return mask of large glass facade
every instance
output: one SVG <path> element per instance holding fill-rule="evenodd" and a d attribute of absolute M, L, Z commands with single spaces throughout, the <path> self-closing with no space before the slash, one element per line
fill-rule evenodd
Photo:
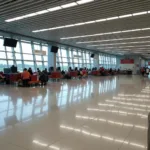
<path fill-rule="evenodd" d="M 38 68 L 40 68 L 42 70 L 48 67 L 48 44 L 42 43 L 43 42 L 36 43 L 33 41 L 29 40 L 29 41 L 18 39 L 18 40 L 16 48 L 6 47 L 3 46 L 4 38 L 5 37 L 0 37 L 0 71 L 3 71 L 3 68 L 12 67 L 10 66 L 15 65 L 18 67 L 18 71 L 22 72 L 23 68 L 27 68 L 31 67 L 33 70 L 34 71 Z"/>
<path fill-rule="evenodd" d="M 61 67 L 64 70 L 68 70 L 68 67 L 76 68 L 75 67 L 81 68 L 85 67 L 90 68 L 94 67 L 94 62 L 93 58 L 90 57 L 90 52 L 88 51 L 86 51 L 74 48 L 69 48 L 62 46 L 60 46 L 58 51 L 56 61 L 57 59 L 57 67 Z"/>
<path fill-rule="evenodd" d="M 36 42 L 38 41 L 33 39 L 29 40 L 24 40 L 24 37 L 17 39 L 18 38 L 14 38 L 18 40 L 16 48 L 6 47 L 3 46 L 4 40 L 4 38 L 9 36 L 0 36 L 0 71 L 3 71 L 3 68 L 12 67 L 10 66 L 15 65 L 18 67 L 18 71 L 22 72 L 23 68 L 27 68 L 31 67 L 34 71 L 36 71 L 38 67 L 41 71 L 42 69 L 50 67 L 50 63 L 48 66 L 48 49 L 49 45 L 42 41 L 38 42 Z M 95 61 L 99 62 L 99 67 L 102 66 L 106 68 L 116 68 L 117 61 L 116 60 L 116 56 L 112 55 L 99 53 L 99 59 L 95 58 L 91 58 L 90 56 L 93 52 L 73 47 L 63 46 L 65 45 L 58 45 L 59 49 L 57 54 L 56 57 L 56 65 L 57 67 L 61 67 L 62 70 L 68 70 L 69 67 L 75 68 L 76 67 L 81 68 L 85 67 L 89 69 L 93 68 L 93 67 L 97 67 L 98 63 L 95 63 Z"/>
<path fill-rule="evenodd" d="M 107 69 L 111 68 L 115 69 L 117 64 L 117 60 L 116 56 L 107 54 L 99 54 L 99 65 Z"/>

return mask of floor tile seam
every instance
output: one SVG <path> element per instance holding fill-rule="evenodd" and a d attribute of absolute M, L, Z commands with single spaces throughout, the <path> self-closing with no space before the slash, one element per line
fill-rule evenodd
<path fill-rule="evenodd" d="M 58 142 L 62 141 L 64 139 L 68 139 L 66 138 L 70 136 L 68 135 L 60 137 L 60 140 L 57 140 L 51 143 L 49 146 L 51 146 Z M 85 124 L 86 123 L 84 123 L 80 125 L 80 126 L 82 129 Z M 73 131 L 70 132 L 73 133 Z"/>
<path fill-rule="evenodd" d="M 129 133 L 124 139 L 124 141 L 128 138 L 132 131 L 133 131 L 134 127 L 132 127 Z M 120 145 L 120 146 L 118 150 L 121 150 L 122 147 L 124 142 Z"/>

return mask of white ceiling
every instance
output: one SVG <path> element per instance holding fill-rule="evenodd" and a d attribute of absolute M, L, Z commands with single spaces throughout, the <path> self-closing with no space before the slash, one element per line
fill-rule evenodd
<path fill-rule="evenodd" d="M 60 29 L 49 31 L 33 33 L 32 31 L 37 30 L 50 28 L 72 24 L 84 22 L 106 18 L 123 15 L 146 11 L 150 11 L 150 0 L 96 0 L 92 2 L 85 4 L 48 13 L 12 22 L 5 22 L 5 20 L 24 15 L 47 9 L 65 4 L 76 1 L 77 0 L 4 0 L 0 0 L 0 30 L 12 32 L 34 37 L 47 40 L 54 41 L 65 44 L 86 48 L 93 50 L 104 51 L 109 52 L 114 54 L 121 53 L 127 53 L 122 51 L 128 51 L 129 54 L 139 53 L 144 55 L 149 58 L 148 53 L 150 53 L 150 38 L 129 39 L 123 40 L 108 41 L 104 41 L 93 43 L 83 43 L 77 44 L 76 42 L 92 41 L 103 40 L 107 40 L 124 38 L 139 37 L 150 36 L 150 30 L 113 34 L 80 38 L 64 40 L 59 39 L 65 37 L 69 37 L 87 35 L 91 35 L 99 33 L 111 32 L 127 30 L 135 29 L 150 28 L 150 13 L 143 15 L 136 16 L 125 18 L 96 23 L 73 27 Z M 117 43 L 117 45 L 109 45 L 114 43 Z M 89 46 L 90 45 L 101 45 L 99 46 Z M 146 43 L 140 41 L 142 41 L 149 41 Z M 133 43 L 139 41 L 139 43 Z M 120 44 L 125 43 L 127 44 Z M 135 47 L 128 47 L 133 46 Z M 107 48 L 112 47 L 114 48 Z"/>

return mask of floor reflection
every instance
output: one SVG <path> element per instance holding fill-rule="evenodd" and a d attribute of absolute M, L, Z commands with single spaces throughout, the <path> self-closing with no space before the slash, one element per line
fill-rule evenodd
<path fill-rule="evenodd" d="M 36 117 L 41 117 L 47 113 L 53 107 L 57 107 L 68 106 L 74 103 L 79 103 L 88 99 L 94 91 L 93 89 L 94 81 L 90 80 L 84 80 L 82 81 L 75 81 L 59 83 L 51 83 L 54 85 L 49 85 L 48 87 L 44 88 L 27 88 L 5 87 L 1 86 L 0 89 L 0 131 L 6 128 L 7 122 L 6 124 L 6 120 L 13 120 L 9 122 L 9 126 L 12 125 L 12 127 L 15 123 L 24 122 L 30 121 Z M 99 89 L 99 94 L 104 93 L 106 93 L 115 89 L 116 87 L 116 77 L 103 81 L 97 80 L 99 83 L 97 89 Z M 16 117 L 16 121 L 14 121 L 15 119 Z"/>
<path fill-rule="evenodd" d="M 97 78 L 99 77 L 90 78 L 86 80 L 73 80 L 57 82 L 51 82 L 47 87 L 25 88 L 8 87 L 0 86 L 0 138 L 9 139 L 8 141 L 28 149 L 63 150 L 74 149 L 93 149 L 91 148 L 99 149 L 100 146 L 103 149 L 134 149 L 146 149 L 147 147 L 146 140 L 148 111 L 150 111 L 150 96 L 149 94 L 150 88 L 149 84 L 141 84 L 141 86 L 134 90 L 128 89 L 128 84 L 124 89 L 120 88 L 123 84 L 120 80 L 125 80 L 125 76 L 118 78 L 119 77 Z M 13 140 L 13 135 L 11 138 L 11 133 L 22 134 L 13 129 L 18 129 L 27 131 L 29 129 L 33 131 L 33 133 L 28 133 L 19 141 Z M 28 141 L 26 144 L 23 140 L 24 139 Z M 84 142 L 86 147 L 82 147 Z M 22 141 L 22 145 L 18 142 Z"/>

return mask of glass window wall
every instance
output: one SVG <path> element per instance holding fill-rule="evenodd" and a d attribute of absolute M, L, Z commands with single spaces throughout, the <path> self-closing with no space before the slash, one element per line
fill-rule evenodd
<path fill-rule="evenodd" d="M 12 67 L 10 66 L 15 65 L 18 67 L 18 71 L 21 72 L 22 72 L 23 68 L 27 68 L 31 67 L 35 72 L 36 68 L 40 68 L 42 70 L 48 67 L 48 44 L 42 43 L 36 43 L 33 41 L 29 41 L 18 39 L 17 45 L 16 48 L 6 47 L 3 46 L 4 41 L 4 37 L 1 36 L 0 39 L 0 71 L 3 71 L 3 68 Z M 37 55 L 34 52 L 34 50 L 38 50 L 42 52 L 41 53 Z"/>
<path fill-rule="evenodd" d="M 49 67 L 48 64 L 48 45 L 43 42 L 37 42 L 30 40 L 26 41 L 28 40 L 18 39 L 18 40 L 16 48 L 6 47 L 3 46 L 4 41 L 4 37 L 0 36 L 0 71 L 3 71 L 3 68 L 5 68 L 9 67 L 14 64 L 18 67 L 18 71 L 22 71 L 24 67 L 28 68 L 31 67 L 35 72 L 38 67 L 42 70 Z M 61 45 L 60 44 L 58 52 L 56 55 L 56 65 L 57 67 L 61 67 L 62 70 L 66 70 L 67 71 L 69 67 L 76 68 L 74 67 L 82 68 L 86 67 L 90 69 L 95 68 L 94 64 L 95 58 L 90 58 L 91 52 L 84 50 L 76 48 L 69 47 Z M 116 56 L 105 54 L 100 53 L 99 56 L 99 65 L 104 67 L 107 68 L 116 68 Z M 35 54 L 35 50 L 40 52 L 36 53 Z"/>

